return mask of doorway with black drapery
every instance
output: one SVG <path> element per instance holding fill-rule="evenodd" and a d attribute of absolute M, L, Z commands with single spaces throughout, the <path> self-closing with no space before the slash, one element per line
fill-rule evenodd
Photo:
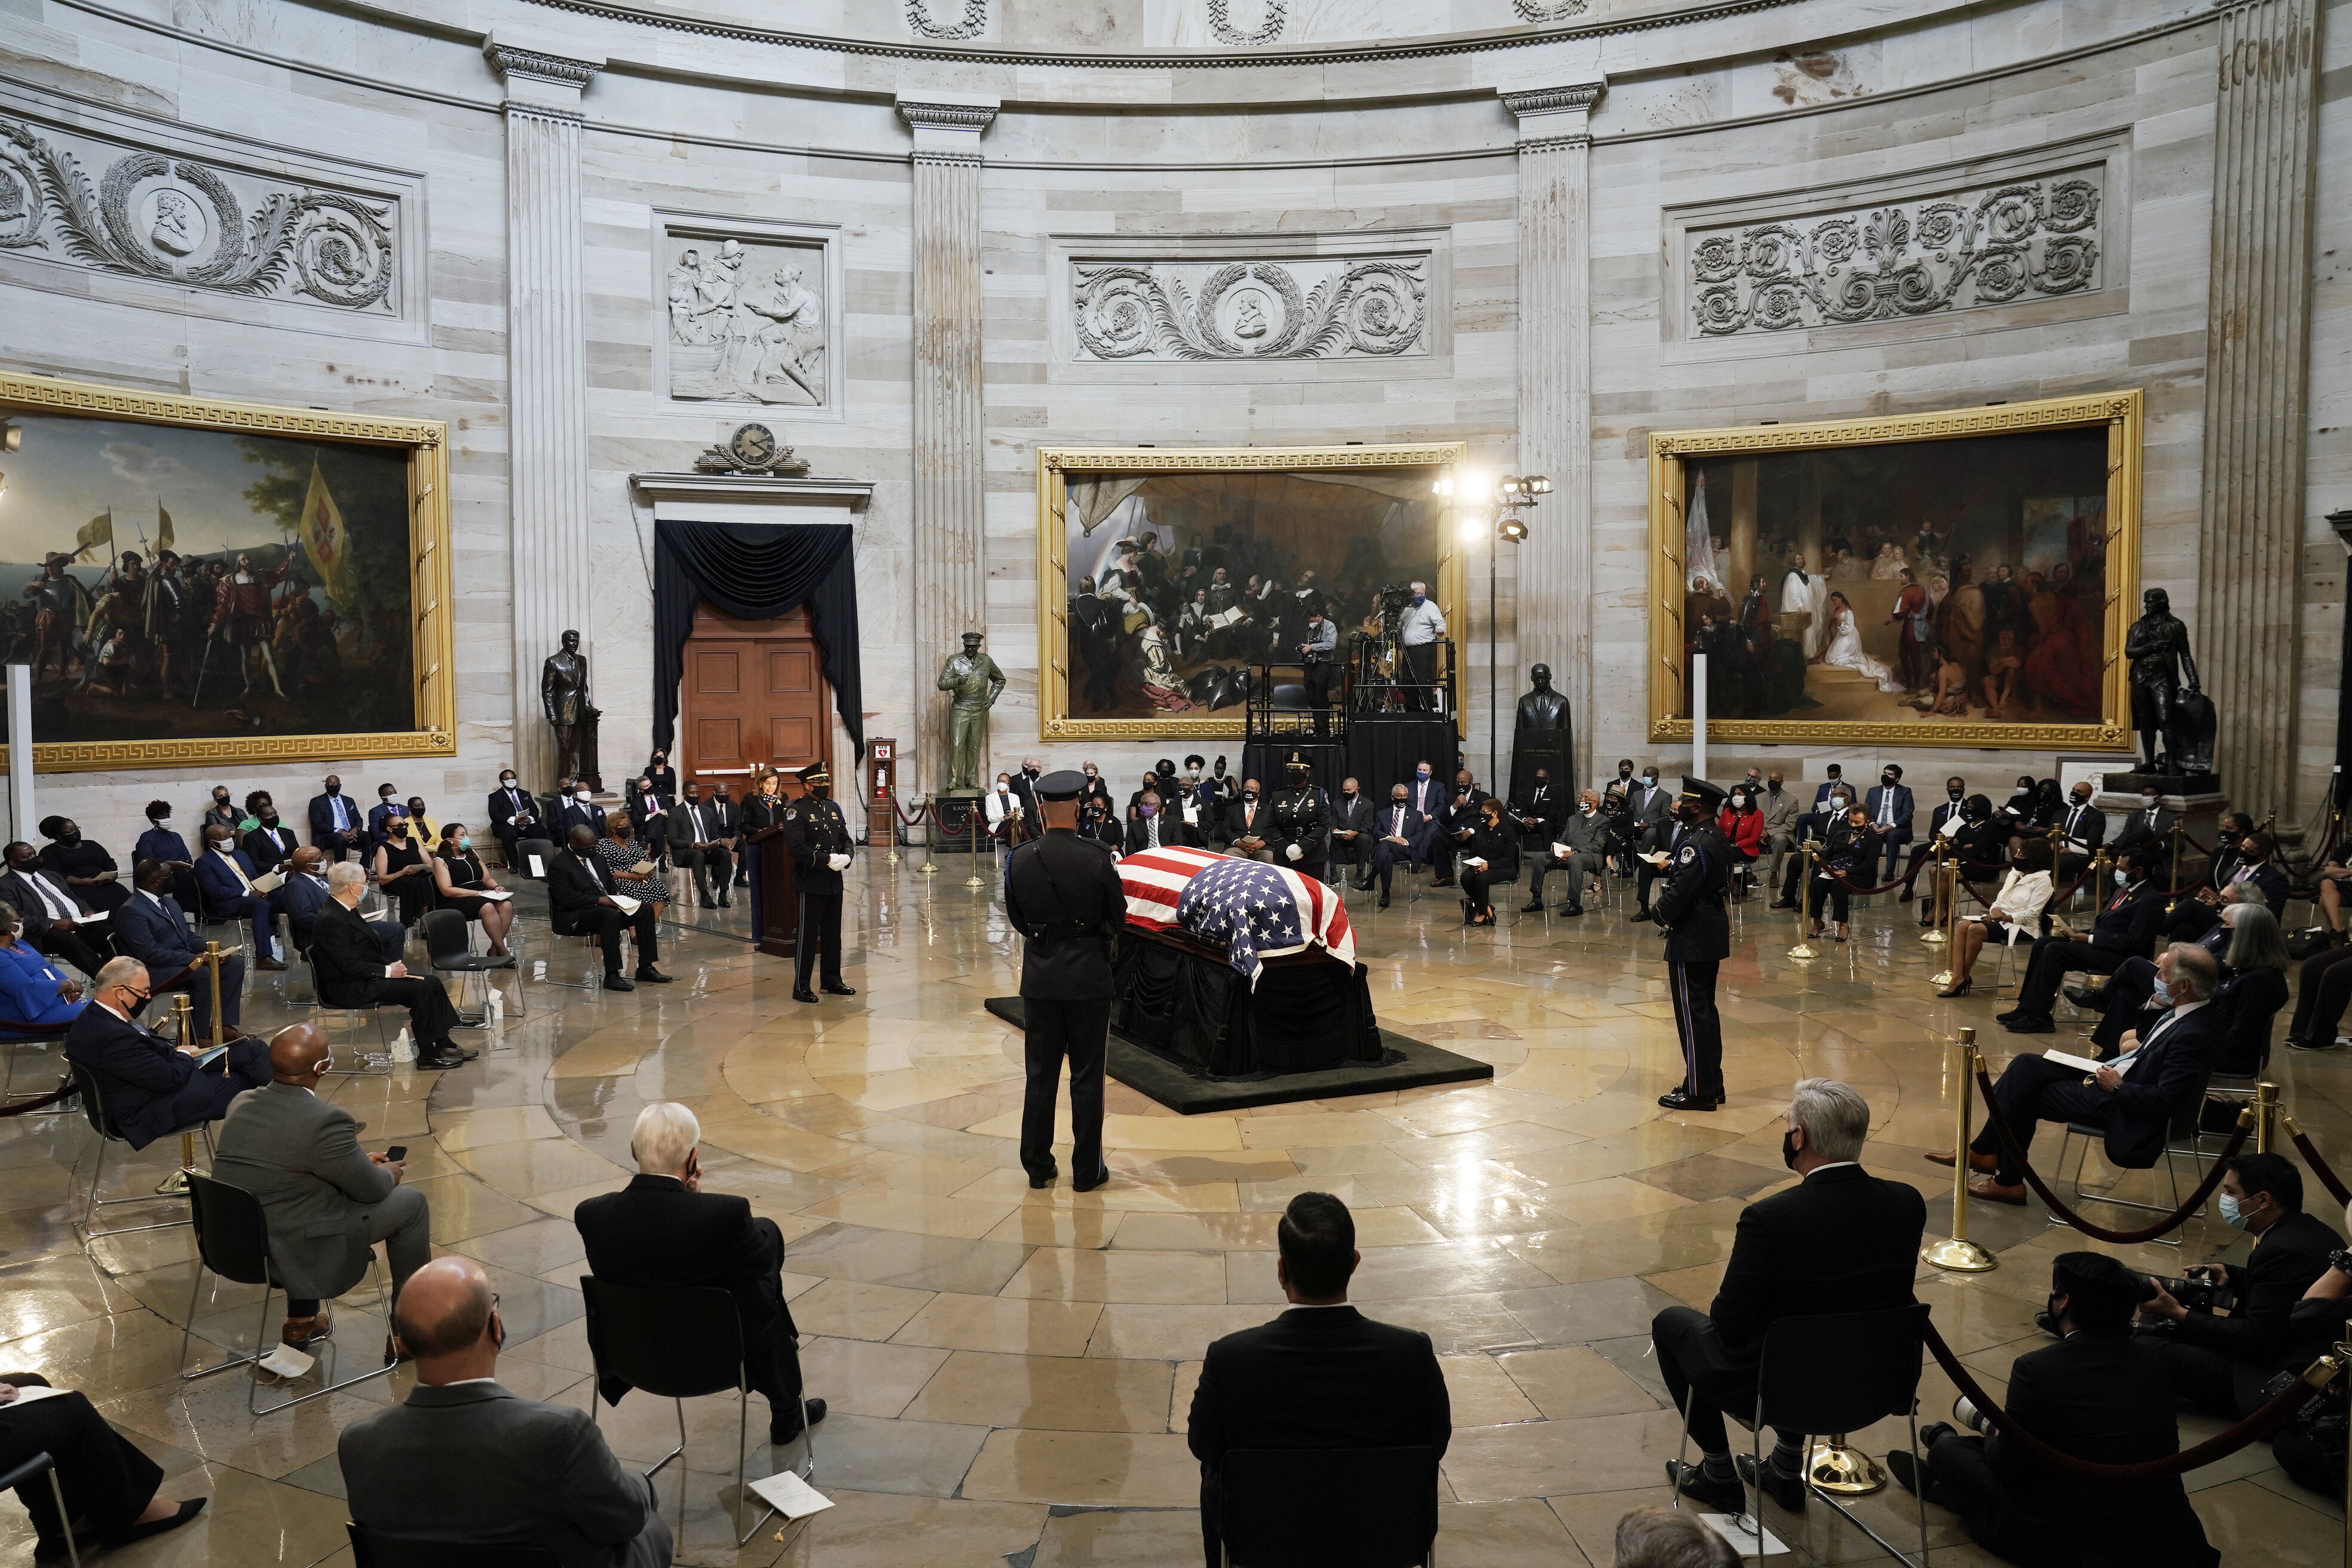
<path fill-rule="evenodd" d="M 860 639 L 852 526 L 845 524 L 740 524 L 663 519 L 656 523 L 654 586 L 655 681 L 653 737 L 656 749 L 668 751 L 677 737 L 682 699 L 689 700 L 689 731 L 678 753 L 681 777 L 743 775 L 757 768 L 829 761 L 831 717 L 821 710 L 827 694 L 857 760 L 864 756 Z M 747 841 L 740 847 L 751 872 L 751 940 L 772 952 L 793 942 L 789 899 L 772 900 L 760 847 Z M 705 715 L 691 705 L 731 688 L 746 705 L 740 716 Z M 702 757 L 709 746 L 730 754 Z"/>

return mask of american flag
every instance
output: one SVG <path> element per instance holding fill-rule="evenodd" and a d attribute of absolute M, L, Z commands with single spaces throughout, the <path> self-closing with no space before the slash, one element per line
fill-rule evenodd
<path fill-rule="evenodd" d="M 1117 863 L 1127 900 L 1127 916 L 1129 922 L 1154 930 L 1169 930 L 1176 924 L 1179 898 L 1187 883 L 1199 872 L 1226 858 L 1212 852 L 1179 847 L 1164 847 L 1125 857 Z"/>
<path fill-rule="evenodd" d="M 1177 922 L 1192 936 L 1226 944 L 1232 967 L 1255 985 L 1263 958 L 1276 957 L 1318 944 L 1337 959 L 1353 965 L 1353 935 L 1341 899 L 1333 889 L 1288 868 L 1245 859 L 1223 858 L 1196 873 L 1184 887 L 1177 901 Z"/>

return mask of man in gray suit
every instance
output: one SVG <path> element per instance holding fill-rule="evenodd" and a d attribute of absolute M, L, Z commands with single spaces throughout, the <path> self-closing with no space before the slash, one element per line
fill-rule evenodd
<path fill-rule="evenodd" d="M 355 1120 L 346 1110 L 316 1097 L 314 1087 L 333 1064 L 329 1044 L 321 1030 L 306 1023 L 283 1029 L 270 1039 L 271 1082 L 234 1100 L 217 1137 L 213 1176 L 256 1195 L 268 1221 L 271 1268 L 289 1299 L 281 1338 L 298 1348 L 328 1337 L 332 1324 L 321 1302 L 350 1289 L 365 1275 L 374 1243 L 385 1242 L 394 1296 L 430 1257 L 428 1203 L 416 1190 L 401 1185 L 404 1163 L 360 1151 Z"/>
<path fill-rule="evenodd" d="M 552 1551 L 567 1568 L 663 1568 L 672 1561 L 673 1542 L 649 1479 L 621 1465 L 583 1408 L 521 1398 L 496 1382 L 498 1353 L 507 1337 L 486 1272 L 473 1258 L 451 1255 L 419 1268 L 396 1304 L 394 1323 L 401 1352 L 414 1358 L 418 1384 L 405 1401 L 352 1424 L 340 1435 L 338 1453 L 352 1519 L 364 1529 L 394 1536 L 455 1543 L 532 1546 Z"/>
<path fill-rule="evenodd" d="M 1764 814 L 1763 846 L 1771 857 L 1767 882 L 1773 888 L 1779 888 L 1783 857 L 1798 845 L 1797 821 L 1801 812 L 1797 793 L 1783 788 L 1783 773 L 1776 767 L 1769 776 L 1767 787 L 1753 797 Z"/>

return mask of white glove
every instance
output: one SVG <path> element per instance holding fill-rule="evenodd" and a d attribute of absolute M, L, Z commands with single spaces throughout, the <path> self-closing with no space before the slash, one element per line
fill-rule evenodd
<path fill-rule="evenodd" d="M 1286 854 L 1287 858 L 1293 861 L 1299 860 L 1303 856 L 1303 850 L 1301 846 L 1294 844 L 1286 847 Z"/>
<path fill-rule="evenodd" d="M 849 866 L 851 858 L 846 854 L 834 854 L 828 857 L 828 866 L 831 870 L 837 872 L 845 869 Z"/>

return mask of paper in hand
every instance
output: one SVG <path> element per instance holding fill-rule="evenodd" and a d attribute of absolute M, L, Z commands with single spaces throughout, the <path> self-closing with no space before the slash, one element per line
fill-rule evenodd
<path fill-rule="evenodd" d="M 613 903 L 625 914 L 634 915 L 641 906 L 640 900 L 625 895 L 613 894 Z"/>
<path fill-rule="evenodd" d="M 2137 1059 L 2137 1053 L 2126 1054 L 2113 1060 L 2105 1062 L 2063 1052 L 2053 1048 L 2044 1052 L 2046 1058 L 2063 1066 L 2094 1074 L 2102 1068 L 2111 1068 L 2120 1075 L 2127 1073 Z"/>
<path fill-rule="evenodd" d="M 1943 825 L 1937 829 L 1937 837 L 1946 838 L 1955 837 L 1962 826 L 1960 819 L 1957 816 L 1947 818 Z"/>
<path fill-rule="evenodd" d="M 490 901 L 502 902 L 511 900 L 512 893 L 503 889 L 488 889 L 480 890 L 477 896 Z"/>
<path fill-rule="evenodd" d="M 255 893 L 267 895 L 284 884 L 284 877 L 274 871 L 254 879 L 250 881 L 250 887 Z"/>
<path fill-rule="evenodd" d="M 1551 845 L 1551 853 L 1556 859 L 1565 861 L 1570 858 L 1574 852 L 1570 845 L 1556 841 Z"/>
<path fill-rule="evenodd" d="M 533 853 L 526 857 L 529 867 L 529 875 L 535 879 L 544 879 L 546 874 L 542 858 Z"/>
<path fill-rule="evenodd" d="M 642 859 L 628 868 L 628 874 L 634 877 L 641 878 L 650 875 L 656 868 L 656 863 L 648 859 Z"/>

